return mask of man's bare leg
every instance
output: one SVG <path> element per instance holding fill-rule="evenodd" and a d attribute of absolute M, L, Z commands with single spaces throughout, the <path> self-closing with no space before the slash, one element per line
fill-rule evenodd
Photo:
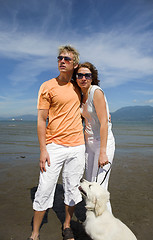
<path fill-rule="evenodd" d="M 33 226 L 33 231 L 31 237 L 31 238 L 35 240 L 35 238 L 36 240 L 39 234 L 40 225 L 41 225 L 44 215 L 46 211 L 46 210 L 42 211 L 34 211 Z"/>
<path fill-rule="evenodd" d="M 75 208 L 75 206 L 71 206 L 65 205 L 65 221 L 63 225 L 63 229 L 70 228 L 70 222 L 72 218 Z M 74 238 L 71 238 L 71 240 L 74 240 Z"/>

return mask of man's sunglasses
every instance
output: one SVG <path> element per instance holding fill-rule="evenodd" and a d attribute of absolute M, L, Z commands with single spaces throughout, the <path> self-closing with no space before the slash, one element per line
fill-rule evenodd
<path fill-rule="evenodd" d="M 65 56 L 61 56 L 61 55 L 57 57 L 58 61 L 62 61 L 63 59 L 63 57 L 66 62 L 70 62 L 72 59 L 72 58 Z"/>
<path fill-rule="evenodd" d="M 86 79 L 92 79 L 92 73 L 87 73 L 83 74 L 81 73 L 77 73 L 76 76 L 77 79 L 82 79 L 83 77 L 84 75 Z"/>

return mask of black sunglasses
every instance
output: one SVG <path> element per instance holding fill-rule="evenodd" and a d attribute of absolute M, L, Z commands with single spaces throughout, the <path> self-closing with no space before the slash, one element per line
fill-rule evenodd
<path fill-rule="evenodd" d="M 81 73 L 77 73 L 76 76 L 76 78 L 81 79 L 83 78 L 84 75 L 86 79 L 92 79 L 92 73 L 84 73 L 86 74 Z"/>
<path fill-rule="evenodd" d="M 62 61 L 63 59 L 63 57 L 66 62 L 70 62 L 72 59 L 71 58 L 66 56 L 61 56 L 61 55 L 57 57 L 58 61 Z"/>

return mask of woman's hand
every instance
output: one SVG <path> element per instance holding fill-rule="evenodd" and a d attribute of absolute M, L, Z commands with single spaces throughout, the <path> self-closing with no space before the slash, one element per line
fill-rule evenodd
<path fill-rule="evenodd" d="M 105 152 L 101 153 L 100 153 L 98 161 L 98 167 L 102 167 L 108 164 L 109 163 L 108 158 Z"/>

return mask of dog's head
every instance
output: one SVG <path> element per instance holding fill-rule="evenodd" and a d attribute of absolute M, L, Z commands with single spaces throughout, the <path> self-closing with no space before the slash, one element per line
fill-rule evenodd
<path fill-rule="evenodd" d="M 94 211 L 96 216 L 98 216 L 102 214 L 105 210 L 106 208 L 106 204 L 108 200 L 109 202 L 109 192 L 97 183 L 95 182 L 89 182 L 83 179 L 84 180 L 81 180 L 79 189 L 83 196 L 85 197 L 86 201 L 86 209 L 88 210 L 92 210 Z"/>

